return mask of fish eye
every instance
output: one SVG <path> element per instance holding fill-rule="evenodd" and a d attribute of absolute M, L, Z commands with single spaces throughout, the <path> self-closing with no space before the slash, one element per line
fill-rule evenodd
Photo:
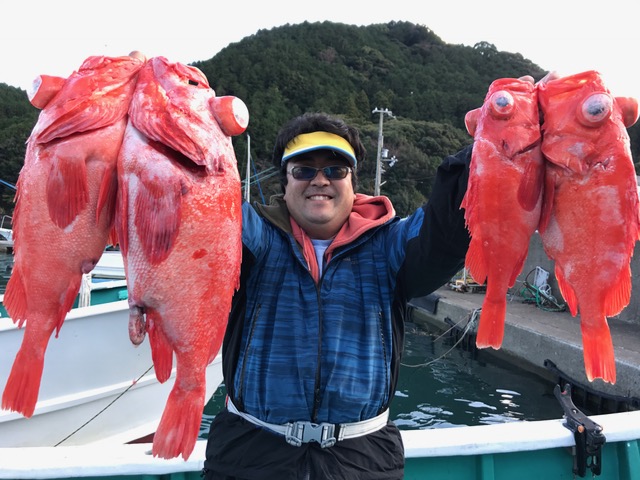
<path fill-rule="evenodd" d="M 509 92 L 504 90 L 500 90 L 492 94 L 489 100 L 489 103 L 492 115 L 497 118 L 505 118 L 509 117 L 512 113 L 514 109 L 514 104 L 515 104 L 513 96 Z"/>
<path fill-rule="evenodd" d="M 200 83 L 194 80 L 190 79 L 189 78 L 189 82 L 188 80 L 189 85 L 198 86 L 199 84 Z"/>
<path fill-rule="evenodd" d="M 600 92 L 591 95 L 579 105 L 577 115 L 579 120 L 584 126 L 591 127 L 597 127 L 609 118 L 613 109 L 613 99 L 609 94 Z"/>

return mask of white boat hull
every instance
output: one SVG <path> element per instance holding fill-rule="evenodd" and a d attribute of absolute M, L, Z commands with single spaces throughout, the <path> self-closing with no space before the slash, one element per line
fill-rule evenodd
<path fill-rule="evenodd" d="M 39 398 L 33 417 L 27 419 L 16 413 L 0 409 L 0 447 L 74 446 L 99 442 L 124 443 L 153 433 L 158 424 L 175 377 L 175 367 L 171 378 L 163 384 L 158 383 L 153 369 L 149 342 L 145 341 L 137 348 L 130 342 L 128 332 L 128 304 L 125 300 L 106 304 L 74 309 L 68 314 L 58 338 L 52 337 L 46 353 Z M 23 336 L 23 330 L 16 328 L 10 318 L 0 318 L 0 386 L 3 390 Z M 213 394 L 222 381 L 220 354 L 207 370 L 207 400 Z"/>
<path fill-rule="evenodd" d="M 427 478 L 462 480 L 477 478 L 498 480 L 505 479 L 576 478 L 572 473 L 573 460 L 571 447 L 575 445 L 572 432 L 563 426 L 564 420 L 554 420 L 408 431 L 402 431 L 406 461 L 405 480 L 420 480 Z M 187 462 L 180 458 L 167 460 L 154 457 L 150 454 L 151 444 L 117 445 L 107 449 L 88 446 L 34 449 L 0 449 L 0 479 L 58 479 L 76 477 L 102 477 L 115 479 L 125 475 L 142 480 L 175 478 L 176 480 L 199 479 L 205 456 L 206 440 L 199 440 Z M 640 411 L 590 417 L 601 426 L 607 438 L 602 459 L 602 480 L 637 480 L 640 476 L 640 451 L 638 447 Z M 459 465 L 470 465 L 469 469 L 461 473 L 457 470 Z"/>

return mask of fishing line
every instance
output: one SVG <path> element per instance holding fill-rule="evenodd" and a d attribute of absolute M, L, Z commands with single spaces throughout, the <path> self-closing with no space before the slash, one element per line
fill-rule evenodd
<path fill-rule="evenodd" d="M 143 378 L 153 367 L 152 364 L 147 370 L 136 379 L 124 390 L 106 406 L 92 417 L 86 422 L 56 444 L 53 447 L 57 447 L 75 434 L 90 423 L 112 405 L 127 392 Z"/>
<path fill-rule="evenodd" d="M 406 364 L 401 362 L 401 365 L 408 368 L 414 368 L 425 367 L 441 360 L 452 351 L 460 344 L 467 334 L 477 323 L 481 308 L 473 309 L 471 316 L 467 319 L 467 323 L 462 331 L 462 334 L 452 347 L 438 357 L 434 359 L 424 363 L 412 365 Z M 463 318 L 441 334 L 433 339 L 434 342 L 438 340 L 461 324 L 465 319 Z"/>

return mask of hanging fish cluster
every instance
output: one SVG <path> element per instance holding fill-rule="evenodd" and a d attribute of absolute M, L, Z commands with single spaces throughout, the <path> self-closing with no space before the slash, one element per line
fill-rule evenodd
<path fill-rule="evenodd" d="M 27 327 L 2 396 L 2 408 L 31 417 L 36 406 L 48 342 L 55 329 L 57 335 L 78 293 L 82 275 L 93 269 L 108 243 L 120 242 L 127 280 L 130 315 L 129 334 L 133 344 L 140 344 L 148 332 L 156 376 L 161 383 L 169 379 L 176 358 L 177 375 L 153 441 L 153 455 L 164 458 L 189 457 L 197 440 L 205 398 L 205 370 L 220 349 L 233 294 L 238 285 L 241 256 L 241 201 L 240 180 L 230 136 L 241 134 L 249 124 L 245 103 L 234 97 L 217 97 L 200 70 L 159 57 L 148 59 L 136 52 L 127 57 L 90 57 L 67 79 L 43 76 L 30 99 L 42 111 L 29 139 L 25 161 L 19 176 L 14 217 L 14 267 L 3 302 L 13 321 Z M 49 244 L 54 243 L 65 255 L 50 255 Z"/>
<path fill-rule="evenodd" d="M 465 263 L 474 279 L 487 285 L 478 331 L 477 346 L 500 348 L 503 339 L 506 308 L 506 293 L 522 270 L 527 255 L 530 236 L 538 229 L 545 252 L 555 263 L 555 273 L 561 293 L 573 315 L 580 313 L 585 369 L 589 381 L 599 378 L 611 383 L 616 382 L 615 359 L 607 318 L 617 314 L 629 304 L 631 292 L 630 263 L 636 241 L 640 238 L 640 216 L 637 181 L 626 130 L 638 120 L 638 103 L 636 99 L 612 96 L 597 71 L 587 72 L 533 84 L 524 80 L 502 79 L 492 83 L 482 107 L 468 113 L 465 120 L 474 142 L 468 190 L 462 205 L 472 239 Z"/>

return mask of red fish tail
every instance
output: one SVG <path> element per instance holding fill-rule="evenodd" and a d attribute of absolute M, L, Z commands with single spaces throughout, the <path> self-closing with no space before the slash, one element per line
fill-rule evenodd
<path fill-rule="evenodd" d="M 199 434 L 205 399 L 205 380 L 203 372 L 202 379 L 194 389 L 186 390 L 180 385 L 178 377 L 175 385 L 170 394 L 157 430 L 154 436 L 152 455 L 168 459 L 182 455 L 183 459 L 187 460 L 192 452 Z"/>
<path fill-rule="evenodd" d="M 598 325 L 582 325 L 583 352 L 586 376 L 590 382 L 599 377 L 606 382 L 613 384 L 616 382 L 616 371 L 614 351 L 609 328 L 605 319 Z"/>
<path fill-rule="evenodd" d="M 39 392 L 44 363 L 44 352 L 46 345 L 41 350 L 32 348 L 26 349 L 23 344 L 17 354 L 3 393 L 2 400 L 2 408 L 20 413 L 26 417 L 31 417 L 34 412 Z"/>
<path fill-rule="evenodd" d="M 500 349 L 504 335 L 504 325 L 506 313 L 506 298 L 497 301 L 488 299 L 486 296 L 482 306 L 477 334 L 476 345 L 479 348 L 484 348 L 491 347 L 495 349 Z"/>

